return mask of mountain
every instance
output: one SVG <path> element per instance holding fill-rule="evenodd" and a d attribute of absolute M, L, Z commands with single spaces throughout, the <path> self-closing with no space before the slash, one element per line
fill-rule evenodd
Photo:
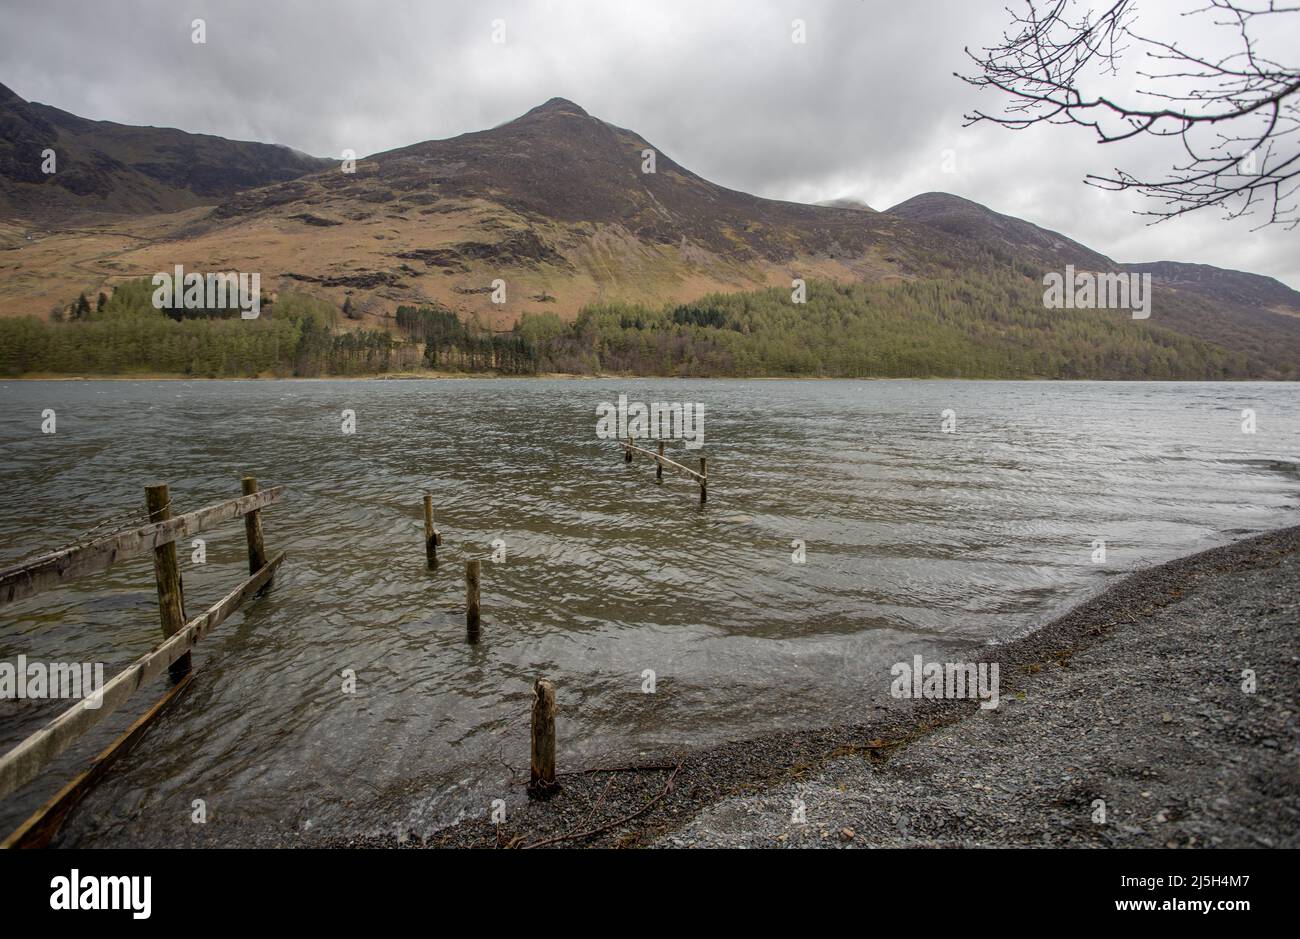
<path fill-rule="evenodd" d="M 438 279 L 471 275 L 479 285 L 509 271 L 546 293 L 574 303 L 631 294 L 649 298 L 784 283 L 797 276 L 878 277 L 918 275 L 976 262 L 977 247 L 948 242 L 938 252 L 915 227 L 872 213 L 764 199 L 716 185 L 687 170 L 634 132 L 597 120 L 571 101 L 555 98 L 498 127 L 445 140 L 428 141 L 367 157 L 351 175 L 334 169 L 293 182 L 238 194 L 215 210 L 216 220 L 288 218 L 313 227 L 380 225 L 389 244 L 323 272 L 314 272 L 307 278 L 337 286 L 411 286 L 433 299 L 447 299 Z M 654 171 L 647 171 L 646 154 L 653 151 Z"/>
<path fill-rule="evenodd" d="M 1122 264 L 1060 234 L 948 193 L 931 192 L 919 195 L 887 210 L 886 214 L 922 224 L 964 240 L 976 242 L 1006 258 L 1013 259 L 1023 272 L 1040 280 L 1045 271 L 1062 271 L 1068 263 L 1080 271 L 1119 271 L 1151 275 L 1153 288 L 1152 322 L 1276 365 L 1288 373 L 1300 360 L 1300 294 L 1273 278 L 1206 265 L 1165 262 Z"/>
<path fill-rule="evenodd" d="M 964 241 L 977 242 L 1004 256 L 1028 260 L 1048 270 L 1071 264 L 1083 270 L 1098 271 L 1116 269 L 1117 265 L 1107 257 L 1062 235 L 1017 218 L 1001 214 L 975 202 L 948 193 L 928 192 L 913 197 L 887 210 L 885 214 L 940 230 Z"/>
<path fill-rule="evenodd" d="M 1300 315 L 1300 293 L 1271 277 L 1205 265 L 1170 261 L 1124 264 L 1126 270 L 1151 274 L 1154 282 L 1172 289 L 1205 297 L 1233 307 L 1251 307 L 1287 315 Z"/>
<path fill-rule="evenodd" d="M 1014 217 L 1000 214 L 980 204 L 948 193 L 930 192 L 913 197 L 887 210 L 886 214 L 906 219 L 1023 259 L 1030 258 L 1048 270 L 1070 264 L 1083 271 L 1122 271 L 1151 274 L 1154 284 L 1192 296 L 1236 307 L 1258 308 L 1286 315 L 1300 315 L 1300 293 L 1270 277 L 1206 265 L 1167 261 L 1144 263 L 1119 263 L 1063 235 Z"/>
<path fill-rule="evenodd" d="M 597 119 L 572 102 L 557 97 L 498 127 L 373 154 L 349 166 L 268 145 L 91 121 L 21 100 L 6 89 L 0 115 L 5 133 L 0 169 L 0 314 L 45 314 L 75 297 L 181 265 L 192 271 L 234 270 L 261 273 L 263 289 L 307 291 L 348 309 L 364 325 L 392 330 L 397 306 L 428 304 L 501 331 L 527 313 L 553 312 L 570 321 L 587 303 L 682 303 L 717 294 L 790 287 L 794 277 L 842 284 L 935 281 L 961 298 L 974 278 L 1007 277 L 1040 291 L 1043 275 L 1071 263 L 1081 270 L 1150 272 L 1156 285 L 1151 323 L 1257 358 L 1260 374 L 1291 374 L 1300 358 L 1300 295 L 1267 277 L 1170 262 L 1125 266 L 1067 237 L 951 194 L 926 192 L 880 213 L 850 200 L 817 206 L 767 199 L 723 187 L 694 174 L 637 133 Z M 35 178 L 30 154 L 53 136 L 59 141 L 61 171 L 52 178 Z M 506 303 L 492 302 L 497 281 L 506 285 Z"/>
<path fill-rule="evenodd" d="M 836 198 L 838 199 L 825 200 L 815 204 L 824 207 L 852 209 L 867 212 L 875 212 L 876 210 L 866 203 L 860 200 L 852 198 Z"/>
<path fill-rule="evenodd" d="M 236 269 L 263 273 L 262 283 L 311 288 L 341 303 L 350 292 L 364 319 L 382 318 L 400 304 L 435 303 L 505 328 L 525 312 L 557 311 L 571 317 L 583 304 L 605 300 L 689 300 L 710 292 L 790 285 L 793 278 L 847 281 L 938 276 L 994 263 L 980 244 L 936 235 L 886 214 L 765 199 L 715 185 L 686 169 L 637 134 L 596 119 L 571 102 L 556 98 L 499 127 L 371 155 L 349 167 L 334 162 L 317 172 L 207 200 L 215 206 L 52 233 L 40 231 L 39 214 L 12 213 L 8 232 L 0 223 L 0 247 L 13 247 L 30 263 L 0 288 L 0 306 L 8 312 L 46 312 L 68 292 L 100 289 L 86 274 L 93 269 L 108 283 L 185 265 L 190 270 Z M 492 303 L 492 283 L 499 278 L 508 284 L 508 303 Z M 646 150 L 654 150 L 654 172 L 644 172 Z"/>
<path fill-rule="evenodd" d="M 0 84 L 0 209 L 10 215 L 38 212 L 44 222 L 94 212 L 133 214 L 168 212 L 213 202 L 241 190 L 299 177 L 331 163 L 276 145 L 234 141 L 167 128 L 140 127 L 90 120 L 41 104 L 27 101 Z M 46 149 L 55 151 L 55 173 L 47 174 L 42 169 Z"/>

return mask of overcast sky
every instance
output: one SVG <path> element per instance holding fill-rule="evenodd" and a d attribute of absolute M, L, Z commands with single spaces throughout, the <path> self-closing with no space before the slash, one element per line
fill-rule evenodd
<path fill-rule="evenodd" d="M 636 131 L 678 162 L 718 184 L 768 197 L 807 201 L 854 196 L 881 210 L 923 191 L 946 190 L 1056 230 L 1120 261 L 1174 259 L 1267 273 L 1300 290 L 1300 229 L 1252 232 L 1252 221 L 1227 222 L 1209 210 L 1152 227 L 1132 212 L 1146 205 L 1137 194 L 1100 192 L 1081 182 L 1086 173 L 1124 169 L 1155 174 L 1180 157 L 1172 142 L 1146 139 L 1101 148 L 1080 128 L 1042 127 L 1016 133 L 989 125 L 962 129 L 962 114 L 976 106 L 997 109 L 996 96 L 966 87 L 951 74 L 970 69 L 962 49 L 996 43 L 1017 0 L 695 0 L 507 2 L 499 0 L 0 0 L 0 81 L 24 97 L 87 117 L 284 144 L 316 155 L 336 156 L 347 147 L 362 155 L 497 125 L 554 96 L 571 99 L 605 121 Z M 1146 32 L 1175 28 L 1207 53 L 1228 51 L 1232 34 L 1174 18 L 1205 0 L 1143 0 L 1138 4 Z M 1300 42 L 1300 22 L 1266 37 L 1292 65 Z M 191 20 L 206 20 L 206 45 L 191 42 Z M 805 20 L 807 43 L 791 42 L 791 21 Z M 505 43 L 493 43 L 494 20 L 504 21 Z M 945 172 L 945 150 L 954 151 L 955 172 Z"/>

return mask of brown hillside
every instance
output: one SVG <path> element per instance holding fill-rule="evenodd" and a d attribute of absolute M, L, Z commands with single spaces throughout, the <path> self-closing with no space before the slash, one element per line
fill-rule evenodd
<path fill-rule="evenodd" d="M 712 184 L 657 151 L 655 173 L 642 172 L 643 151 L 654 146 L 634 132 L 598 120 L 570 101 L 554 99 L 499 127 L 387 151 L 360 160 L 351 174 L 337 162 L 313 160 L 306 174 L 300 156 L 281 148 L 224 141 L 175 131 L 98 124 L 10 97 L 0 113 L 13 138 L 0 153 L 0 182 L 25 193 L 21 208 L 0 204 L 0 314 L 44 314 L 84 291 L 91 294 L 125 278 L 148 276 L 182 263 L 190 271 L 260 271 L 264 290 L 300 289 L 350 304 L 370 326 L 385 324 L 399 303 L 434 303 L 502 329 L 527 311 L 551 311 L 569 319 L 587 302 L 615 299 L 659 303 L 772 285 L 788 287 L 793 277 L 852 281 L 961 276 L 974 271 L 1009 270 L 1034 282 L 1069 263 L 1093 271 L 1121 268 L 1106 256 L 1057 233 L 945 193 L 924 193 L 881 214 L 860 206 L 816 206 L 765 199 Z M 1300 328 L 1288 311 L 1300 309 L 1300 296 L 1267 277 L 1163 262 L 1132 269 L 1151 272 L 1158 287 L 1153 316 L 1165 326 L 1264 358 L 1300 359 Z M 31 161 L 16 158 L 53 133 L 73 144 L 93 135 L 98 169 L 55 182 L 26 180 Z M 179 211 L 129 217 L 70 213 L 68 205 L 158 205 Z M 492 283 L 499 278 L 507 285 L 507 304 L 491 303 Z"/>

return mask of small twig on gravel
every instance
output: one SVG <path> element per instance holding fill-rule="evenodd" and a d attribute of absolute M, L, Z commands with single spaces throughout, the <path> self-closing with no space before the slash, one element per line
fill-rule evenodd
<path fill-rule="evenodd" d="M 524 849 L 537 848 L 569 840 L 587 837 L 610 830 L 628 822 L 642 815 L 648 811 L 672 791 L 675 778 L 681 768 L 682 763 L 678 762 L 672 771 L 665 784 L 664 789 L 644 806 L 636 811 L 599 827 L 585 831 L 573 832 L 539 841 L 522 847 Z"/>
<path fill-rule="evenodd" d="M 600 807 L 603 803 L 615 779 L 611 776 L 583 823 L 584 825 L 589 824 L 598 812 Z"/>

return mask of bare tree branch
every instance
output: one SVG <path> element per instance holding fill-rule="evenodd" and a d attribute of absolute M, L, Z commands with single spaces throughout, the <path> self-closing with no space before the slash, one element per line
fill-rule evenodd
<path fill-rule="evenodd" d="M 1180 15 L 1213 30 L 1230 30 L 1235 51 L 1222 57 L 1197 54 L 1182 43 L 1144 35 L 1136 30 L 1138 0 L 1117 0 L 1098 13 L 1089 8 L 1071 19 L 1076 0 L 1027 1 L 1024 15 L 1007 10 L 1013 19 L 1000 44 L 970 55 L 980 74 L 958 77 L 975 87 L 995 89 L 1010 98 L 999 115 L 978 111 L 966 115 L 966 126 L 985 121 L 1018 130 L 1042 123 L 1072 124 L 1091 129 L 1099 143 L 1109 144 L 1144 136 L 1178 138 L 1183 153 L 1162 178 L 1145 178 L 1117 168 L 1109 175 L 1088 174 L 1086 183 L 1111 190 L 1135 190 L 1158 201 L 1159 208 L 1139 213 L 1159 221 L 1216 205 L 1229 218 L 1260 215 L 1260 227 L 1277 224 L 1291 230 L 1300 224 L 1296 199 L 1300 180 L 1300 68 L 1275 61 L 1260 53 L 1258 36 L 1279 24 L 1279 17 L 1300 15 L 1300 6 L 1285 6 L 1277 0 L 1211 0 Z M 1136 83 L 1128 101 L 1096 92 L 1095 87 L 1130 74 Z M 1124 72 L 1123 63 L 1140 57 L 1142 65 Z"/>

